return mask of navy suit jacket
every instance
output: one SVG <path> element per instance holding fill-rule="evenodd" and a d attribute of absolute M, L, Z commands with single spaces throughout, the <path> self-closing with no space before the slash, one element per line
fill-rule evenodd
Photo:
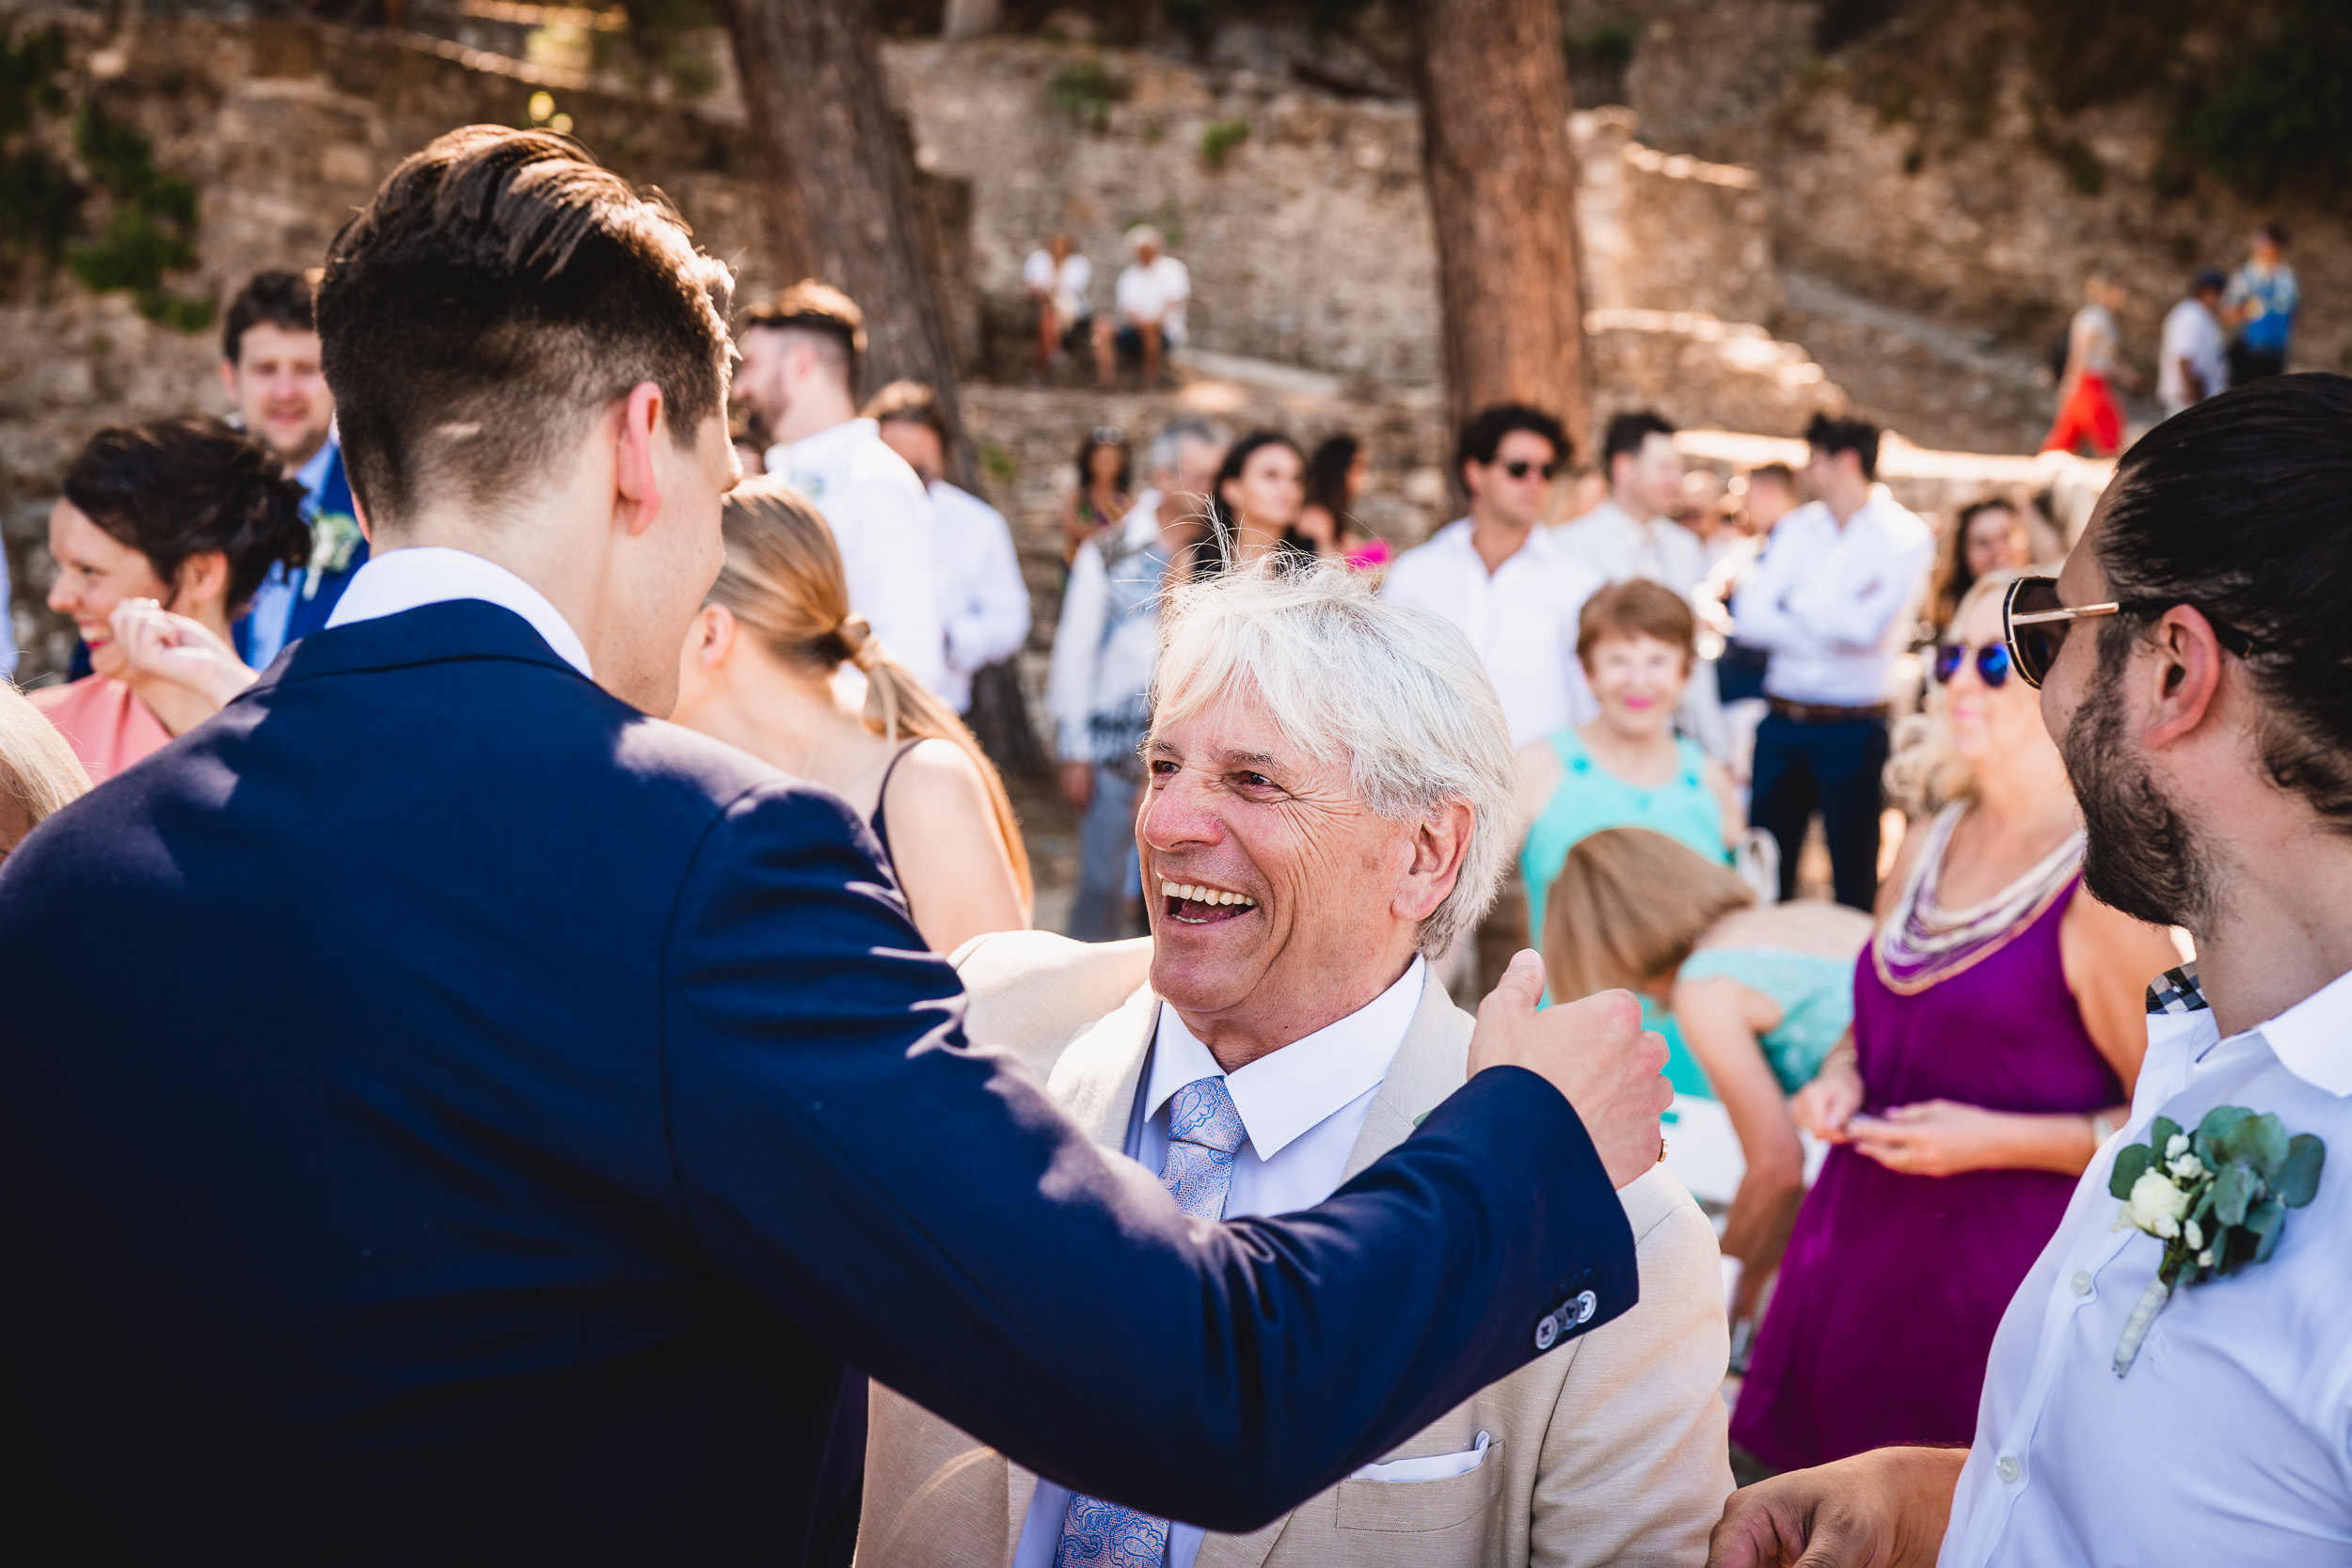
<path fill-rule="evenodd" d="M 846 1361 L 1067 1485 L 1226 1530 L 1257 1526 L 1551 1344 L 1562 1300 L 1593 1290 L 1604 1323 L 1635 1301 L 1633 1242 L 1596 1153 L 1563 1097 L 1518 1069 L 1482 1073 L 1398 1149 L 1311 1213 L 1217 1226 L 1186 1220 L 1140 1168 L 1102 1154 L 1005 1058 L 966 1046 L 957 976 L 921 943 L 865 828 L 839 800 L 711 739 L 646 718 L 580 677 L 511 612 L 457 601 L 315 634 L 215 719 L 43 823 L 0 871 L 0 1255 L 8 1261 L 0 1528 L 8 1560 L 791 1563 L 804 1553 L 825 1426 Z"/>

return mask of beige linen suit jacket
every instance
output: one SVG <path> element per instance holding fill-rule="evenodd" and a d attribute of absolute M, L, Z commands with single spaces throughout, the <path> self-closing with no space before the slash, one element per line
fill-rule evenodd
<path fill-rule="evenodd" d="M 1636 1239 L 1642 1300 L 1629 1314 L 1539 1358 L 1460 1405 L 1383 1459 L 1464 1453 L 1488 1433 L 1486 1458 L 1470 1473 L 1426 1481 L 1343 1481 L 1254 1533 L 1205 1536 L 1196 1568 L 1305 1568 L 1517 1564 L 1699 1564 L 1732 1484 L 1727 1459 L 1727 1414 L 1720 1393 L 1728 1354 L 1718 1250 L 1711 1226 L 1674 1177 L 1659 1168 L 1620 1193 Z M 1044 932 L 977 938 L 956 957 L 971 1000 L 968 1034 L 1015 1053 L 1044 1076 L 1058 1104 L 1106 1148 L 1122 1148 L 1161 1006 L 1147 987 L 1151 942 L 1083 945 Z M 1038 1478 L 879 1384 L 872 1390 L 858 1568 L 1006 1568 L 1018 1543 Z M 1381 1085 L 1345 1169 L 1349 1180 L 1409 1135 L 1420 1119 L 1464 1082 L 1472 1021 L 1432 983 Z"/>

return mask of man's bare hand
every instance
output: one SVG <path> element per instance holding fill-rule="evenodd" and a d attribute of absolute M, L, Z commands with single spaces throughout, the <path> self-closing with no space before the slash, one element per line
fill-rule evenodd
<path fill-rule="evenodd" d="M 1734 1493 L 1711 1538 L 1708 1568 L 1931 1568 L 1938 1558 L 1958 1478 L 1967 1456 L 1965 1449 L 1887 1448 L 1822 1466 L 1787 1473 Z"/>
<path fill-rule="evenodd" d="M 1547 1079 L 1569 1101 L 1587 1131 L 1615 1188 L 1623 1188 L 1655 1165 L 1661 1151 L 1660 1117 L 1673 1099 L 1672 1087 L 1661 1074 L 1667 1056 L 1662 1037 L 1641 1029 L 1641 1004 L 1629 991 L 1612 990 L 1537 1011 L 1545 982 L 1542 962 L 1533 950 L 1522 950 L 1481 1007 L 1470 1049 L 1470 1072 L 1499 1066 L 1520 1066 Z"/>

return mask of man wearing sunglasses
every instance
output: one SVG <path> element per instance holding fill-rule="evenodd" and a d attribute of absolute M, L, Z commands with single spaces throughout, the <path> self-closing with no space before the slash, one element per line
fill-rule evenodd
<path fill-rule="evenodd" d="M 2200 957 L 2150 987 L 2149 1043 L 2129 1123 L 2085 1172 L 2058 1230 L 2013 1299 L 1991 1351 L 1977 1437 L 1969 1452 L 1897 1448 L 1776 1478 L 1736 1495 L 1714 1536 L 1710 1565 L 1748 1568 L 1799 1558 L 1811 1567 L 2179 1562 L 2343 1562 L 2352 1535 L 2352 1315 L 2343 1310 L 2352 1268 L 2352 379 L 2309 373 L 2263 381 L 2185 409 L 2129 451 L 2061 576 L 2020 581 L 2006 605 L 2007 652 L 2018 676 L 2036 686 L 2087 825 L 2084 883 L 2098 899 L 2141 920 L 2187 927 Z M 2330 1146 L 2307 1205 L 2272 1211 L 2272 1242 L 2226 1276 L 2172 1291 L 2128 1358 L 2123 1329 L 2155 1279 L 2164 1243 L 2117 1219 L 2111 1179 L 2122 1148 L 2147 1142 L 2158 1116 L 2193 1130 L 2217 1106 L 2243 1106 Z"/>
<path fill-rule="evenodd" d="M 1814 810 L 1821 813 L 1837 902 L 1868 911 L 1875 900 L 1883 799 L 1880 778 L 1888 755 L 1887 705 L 1894 659 L 1903 647 L 1926 580 L 1934 541 L 1923 522 L 1874 484 L 1880 431 L 1865 421 L 1816 416 L 1805 435 L 1811 451 L 1806 473 L 1817 499 L 1788 514 L 1774 529 L 1770 547 L 1742 580 L 1732 603 L 1735 636 L 1770 656 L 1763 686 L 1769 708 L 1757 730 L 1753 768 L 1753 819 L 1779 842 L 1782 898 L 1795 895 L 1799 852 Z"/>

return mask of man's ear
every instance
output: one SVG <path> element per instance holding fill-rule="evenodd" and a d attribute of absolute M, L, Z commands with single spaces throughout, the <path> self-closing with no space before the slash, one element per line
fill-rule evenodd
<path fill-rule="evenodd" d="M 239 391 L 236 366 L 225 356 L 219 363 L 219 372 L 223 387 L 232 404 L 239 402 Z"/>
<path fill-rule="evenodd" d="M 660 511 L 662 499 L 656 443 L 668 441 L 665 401 L 660 386 L 648 380 L 633 387 L 622 403 L 615 461 L 616 515 L 631 538 L 645 532 Z"/>
<path fill-rule="evenodd" d="M 2177 605 L 2168 610 L 2152 626 L 2145 641 L 2153 653 L 2142 691 L 2148 707 L 2142 741 L 2153 750 L 2187 736 L 2203 724 L 2219 691 L 2223 653 L 2206 617 L 2192 606 Z"/>
<path fill-rule="evenodd" d="M 694 641 L 694 659 L 699 668 L 707 671 L 715 669 L 724 662 L 733 651 L 739 633 L 739 624 L 731 610 L 723 605 L 706 604 L 697 612 L 690 634 Z"/>
<path fill-rule="evenodd" d="M 1483 467 L 1477 460 L 1465 458 L 1459 466 L 1459 477 L 1466 495 L 1474 502 L 1480 498 L 1482 479 L 1475 477 L 1475 471 Z"/>
<path fill-rule="evenodd" d="M 1463 869 L 1474 825 L 1474 815 L 1469 802 L 1457 800 L 1445 801 L 1417 822 L 1410 842 L 1410 856 L 1392 907 L 1398 916 L 1416 921 L 1427 919 L 1453 892 Z"/>

